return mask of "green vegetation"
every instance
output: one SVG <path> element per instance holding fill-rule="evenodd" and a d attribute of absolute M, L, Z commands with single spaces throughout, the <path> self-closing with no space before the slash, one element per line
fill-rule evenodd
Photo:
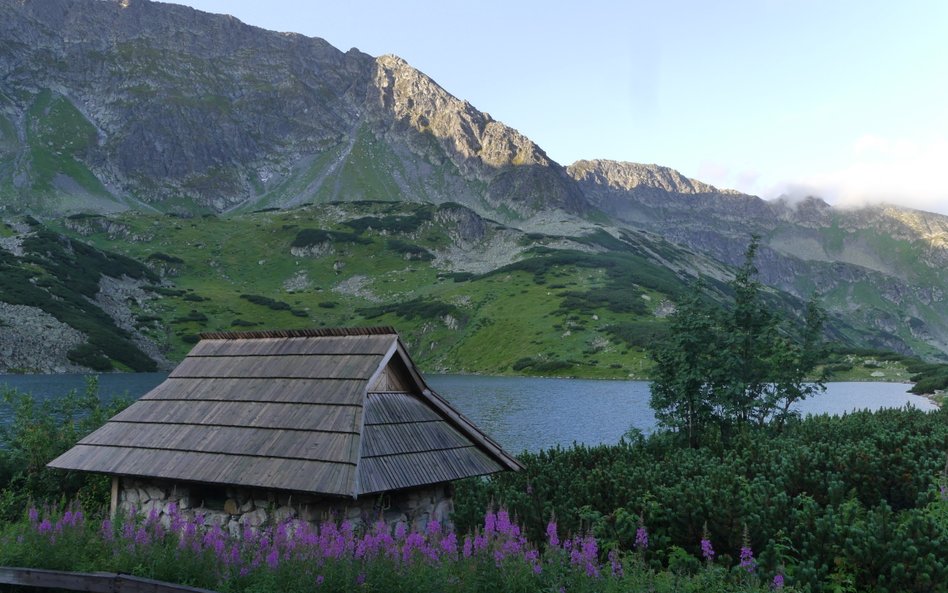
<path fill-rule="evenodd" d="M 649 547 L 644 559 L 653 566 L 674 567 L 685 573 L 698 573 L 702 564 L 702 539 L 707 539 L 725 565 L 736 563 L 742 546 L 751 547 L 761 572 L 768 575 L 783 569 L 787 584 L 804 591 L 943 591 L 948 577 L 948 480 L 945 455 L 948 444 L 948 409 L 928 413 L 908 409 L 791 419 L 781 428 L 771 425 L 747 429 L 727 444 L 716 443 L 693 448 L 684 445 L 672 433 L 632 434 L 619 445 L 547 450 L 518 456 L 527 469 L 461 482 L 456 489 L 455 522 L 462 531 L 478 525 L 484 504 L 501 504 L 523 523 L 530 540 L 543 540 L 547 524 L 553 516 L 564 533 L 592 532 L 605 550 L 617 544 L 622 550 L 634 548 L 639 526 L 648 528 Z"/>
<path fill-rule="evenodd" d="M 40 191 L 52 191 L 55 177 L 61 174 L 70 178 L 88 192 L 95 195 L 108 196 L 108 192 L 82 161 L 96 143 L 96 129 L 66 98 L 56 95 L 44 89 L 37 96 L 28 112 L 27 139 L 29 143 L 33 178 L 33 189 Z"/>
<path fill-rule="evenodd" d="M 304 248 L 326 243 L 342 243 L 369 244 L 372 242 L 357 235 L 358 234 L 336 231 L 330 231 L 319 229 L 301 229 L 291 243 L 291 247 L 299 247 Z"/>
<path fill-rule="evenodd" d="M 690 275 L 669 270 L 650 254 L 659 253 L 663 261 L 689 262 L 690 255 L 646 234 L 593 232 L 580 240 L 600 253 L 551 248 L 567 239 L 534 233 L 522 235 L 522 244 L 530 248 L 519 261 L 485 273 L 447 271 L 439 266 L 458 257 L 447 251 L 455 242 L 452 228 L 437 223 L 442 209 L 464 209 L 457 204 L 439 205 L 364 200 L 217 217 L 182 218 L 128 213 L 114 217 L 124 233 L 111 235 L 102 230 L 81 238 L 101 251 L 118 252 L 170 275 L 152 283 L 152 299 L 139 314 L 164 321 L 140 328 L 177 360 L 191 348 L 185 338 L 201 331 L 227 331 L 235 320 L 268 328 L 317 327 L 394 324 L 423 368 L 498 374 L 512 373 L 599 378 L 644 378 L 652 375 L 652 363 L 645 352 L 668 328 L 666 316 L 689 292 Z M 885 363 L 886 368 L 870 369 L 855 361 L 851 371 L 834 371 L 838 380 L 879 380 L 872 373 L 884 372 L 883 380 L 908 380 L 911 375 L 900 362 Z M 702 301 L 709 305 L 734 301 L 733 289 L 723 282 L 708 280 Z M 829 320 L 829 331 L 850 346 L 865 342 L 867 336 Z M 802 305 L 764 292 L 764 302 L 791 317 Z M 192 309 L 206 316 L 206 321 L 180 325 L 170 334 L 164 330 L 174 320 L 188 317 Z M 485 220 L 484 249 L 494 240 L 493 233 L 512 231 Z M 551 364 L 512 369 L 513 362 L 526 358 Z M 328 244 L 332 249 L 301 253 L 293 249 Z M 240 298 L 241 294 L 263 296 L 276 306 Z M 62 225 L 53 228 L 66 234 L 75 233 Z M 827 364 L 846 364 L 842 358 Z"/>
<path fill-rule="evenodd" d="M 651 350 L 655 363 L 650 402 L 660 426 L 677 431 L 693 448 L 709 439 L 729 439 L 734 432 L 743 430 L 751 423 L 759 425 L 771 422 L 780 427 L 792 413 L 790 408 L 794 403 L 824 389 L 822 377 L 813 378 L 811 374 L 822 357 L 822 330 L 824 314 L 814 302 L 809 305 L 804 329 L 789 327 L 762 299 L 762 287 L 756 279 L 754 264 L 758 243 L 755 237 L 747 250 L 744 263 L 731 284 L 736 299 L 732 307 L 710 306 L 701 301 L 699 292 L 683 300 L 670 320 L 667 337 Z"/>
<path fill-rule="evenodd" d="M 60 397 L 38 401 L 32 395 L 14 390 L 3 389 L 0 393 L 4 416 L 10 420 L 0 426 L 0 521 L 10 521 L 22 516 L 23 510 L 30 504 L 37 502 L 55 503 L 61 500 L 79 500 L 86 508 L 97 509 L 109 503 L 109 478 L 103 476 L 47 469 L 46 464 L 68 450 L 80 439 L 100 426 L 109 418 L 128 405 L 128 400 L 118 399 L 104 406 L 99 397 L 97 380 L 93 378 L 88 380 L 83 393 L 72 391 Z"/>

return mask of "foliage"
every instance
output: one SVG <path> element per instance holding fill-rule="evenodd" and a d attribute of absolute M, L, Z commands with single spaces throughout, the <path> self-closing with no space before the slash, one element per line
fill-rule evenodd
<path fill-rule="evenodd" d="M 449 315 L 459 319 L 464 319 L 463 312 L 455 306 L 447 303 L 426 299 L 419 298 L 407 301 L 361 308 L 355 311 L 369 319 L 374 319 L 387 314 L 393 314 L 411 320 L 416 318 L 427 319 L 438 319 Z"/>
<path fill-rule="evenodd" d="M 605 327 L 604 331 L 613 338 L 623 342 L 630 347 L 650 348 L 657 342 L 667 338 L 668 334 L 667 323 L 649 320 L 641 321 L 623 321 Z"/>
<path fill-rule="evenodd" d="M 401 255 L 408 259 L 420 261 L 431 261 L 435 259 L 433 254 L 423 247 L 409 243 L 396 239 L 388 239 L 386 242 L 386 247 L 393 252 Z"/>
<path fill-rule="evenodd" d="M 241 294 L 240 298 L 258 305 L 264 306 L 275 311 L 287 311 L 295 316 L 302 317 L 308 317 L 307 311 L 292 308 L 288 303 L 260 295 L 248 294 Z"/>
<path fill-rule="evenodd" d="M 415 232 L 424 224 L 432 220 L 433 215 L 430 208 L 423 208 L 404 215 L 394 215 L 383 217 L 363 217 L 350 220 L 343 223 L 358 233 L 362 233 L 370 229 L 378 233 L 386 233 L 403 234 Z"/>
<path fill-rule="evenodd" d="M 917 394 L 932 394 L 938 391 L 948 391 L 948 364 L 928 363 L 924 363 L 920 361 L 915 361 L 908 365 L 908 370 L 913 374 L 911 379 L 916 383 L 910 391 Z"/>
<path fill-rule="evenodd" d="M 432 520 L 419 532 L 397 527 L 393 533 L 383 521 L 359 530 L 349 522 L 324 522 L 317 531 L 308 523 L 289 521 L 260 529 L 244 528 L 237 537 L 228 536 L 218 525 L 206 526 L 201 518 L 183 517 L 173 505 L 164 524 L 154 510 L 146 517 L 120 517 L 115 521 L 87 517 L 82 510 L 73 506 L 61 514 L 31 507 L 24 518 L 0 532 L 0 561 L 1 565 L 76 571 L 108 571 L 236 593 L 288 593 L 322 591 L 450 592 L 454 593 L 515 591 L 525 593 L 552 591 L 603 592 L 767 592 L 768 578 L 729 570 L 723 565 L 707 567 L 693 575 L 652 570 L 642 559 L 645 548 L 626 551 L 601 549 L 595 537 L 586 533 L 560 537 L 555 522 L 548 525 L 542 542 L 529 543 L 505 509 L 487 513 L 476 532 L 461 536 Z"/>
<path fill-rule="evenodd" d="M 307 228 L 299 231 L 291 243 L 291 247 L 295 247 L 304 248 L 330 242 L 341 243 L 348 243 L 367 244 L 372 242 L 370 240 L 360 237 L 356 233 Z"/>
<path fill-rule="evenodd" d="M 46 464 L 65 452 L 81 439 L 129 404 L 128 399 L 117 399 L 108 404 L 103 404 L 98 395 L 98 382 L 94 376 L 87 380 L 85 392 L 79 393 L 74 390 L 61 397 L 38 401 L 32 395 L 11 389 L 3 389 L 0 395 L 10 420 L 0 427 L 0 518 L 10 520 L 22 511 L 28 501 L 45 501 L 53 503 L 63 498 L 77 498 L 90 507 L 108 503 L 108 479 L 102 476 L 48 469 Z"/>
<path fill-rule="evenodd" d="M 734 305 L 729 309 L 709 305 L 699 298 L 699 291 L 683 299 L 669 321 L 668 335 L 651 351 L 655 363 L 650 402 L 660 426 L 676 430 L 693 448 L 708 438 L 729 438 L 733 431 L 742 429 L 751 423 L 760 424 L 771 421 L 781 426 L 792 414 L 790 405 L 824 389 L 821 377 L 814 380 L 808 376 L 821 359 L 821 336 L 824 314 L 814 301 L 808 304 L 804 328 L 789 327 L 764 301 L 753 263 L 758 244 L 755 237 L 745 255 L 745 260 L 731 284 L 734 294 Z"/>
<path fill-rule="evenodd" d="M 649 527 L 648 561 L 667 567 L 676 559 L 676 546 L 694 558 L 702 558 L 701 541 L 706 532 L 719 561 L 733 565 L 744 542 L 744 524 L 759 567 L 770 574 L 784 565 L 787 583 L 817 591 L 833 591 L 832 582 L 849 579 L 859 591 L 937 591 L 948 579 L 948 486 L 945 463 L 948 449 L 948 409 L 930 412 L 907 409 L 855 413 L 840 417 L 820 416 L 788 421 L 781 431 L 771 424 L 741 432 L 728 446 L 683 447 L 668 432 L 636 437 L 611 446 L 559 448 L 518 456 L 526 469 L 460 482 L 456 489 L 454 521 L 462 531 L 478 525 L 481 509 L 489 503 L 502 504 L 522 523 L 530 540 L 540 539 L 551 516 L 565 533 L 593 532 L 603 547 L 633 548 L 640 519 Z"/>

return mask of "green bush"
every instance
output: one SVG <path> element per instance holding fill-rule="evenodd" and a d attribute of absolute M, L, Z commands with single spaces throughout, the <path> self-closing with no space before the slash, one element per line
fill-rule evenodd
<path fill-rule="evenodd" d="M 649 555 L 662 565 L 671 565 L 677 547 L 700 559 L 699 543 L 705 530 L 719 555 L 728 554 L 733 560 L 745 542 L 744 529 L 764 571 L 785 567 L 788 581 L 805 590 L 830 591 L 839 579 L 850 579 L 856 591 L 941 591 L 935 583 L 948 583 L 948 557 L 941 552 L 948 546 L 948 494 L 938 493 L 946 483 L 946 450 L 948 446 L 948 408 L 934 413 L 908 409 L 853 413 L 842 417 L 820 416 L 790 422 L 781 431 L 773 427 L 747 428 L 728 447 L 718 443 L 691 450 L 667 432 L 635 437 L 616 445 L 576 446 L 519 455 L 526 470 L 461 481 L 456 488 L 454 521 L 463 530 L 475 527 L 485 504 L 501 504 L 524 523 L 530 539 L 542 539 L 547 522 L 554 516 L 563 531 L 577 533 L 591 530 L 607 548 L 612 545 L 633 548 L 640 517 L 649 530 Z"/>
<path fill-rule="evenodd" d="M 328 242 L 339 243 L 368 244 L 372 241 L 361 237 L 354 233 L 317 229 L 301 229 L 297 234 L 291 243 L 291 247 L 304 248 Z"/>
<path fill-rule="evenodd" d="M 78 365 L 86 367 L 96 371 L 107 371 L 112 370 L 113 366 L 109 358 L 105 356 L 95 347 L 88 343 L 84 343 L 70 350 L 67 354 L 67 359 Z"/>
<path fill-rule="evenodd" d="M 49 469 L 46 464 L 65 452 L 83 437 L 97 428 L 128 405 L 131 401 L 121 398 L 104 405 L 98 396 L 98 381 L 90 377 L 83 392 L 72 391 L 62 396 L 39 401 L 30 394 L 7 388 L 0 390 L 4 415 L 11 420 L 0 427 L 0 519 L 8 521 L 18 517 L 30 502 L 57 504 L 64 499 L 79 499 L 87 509 L 96 509 L 109 503 L 109 480 L 106 476 Z"/>
<path fill-rule="evenodd" d="M 388 239 L 385 244 L 389 250 L 401 255 L 410 260 L 427 261 L 432 261 L 435 256 L 425 248 L 396 239 Z"/>
<path fill-rule="evenodd" d="M 465 317 L 462 311 L 456 306 L 438 301 L 420 298 L 398 303 L 392 303 L 356 309 L 357 313 L 369 319 L 377 318 L 387 314 L 394 314 L 409 320 L 417 318 L 426 319 L 439 319 L 448 315 L 463 321 Z"/>

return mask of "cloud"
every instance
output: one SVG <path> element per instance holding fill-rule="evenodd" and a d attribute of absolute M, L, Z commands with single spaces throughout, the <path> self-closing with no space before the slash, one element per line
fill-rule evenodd
<path fill-rule="evenodd" d="M 853 206 L 884 202 L 948 215 L 948 176 L 944 173 L 948 167 L 948 138 L 936 137 L 921 141 L 866 134 L 856 139 L 852 144 L 847 164 L 837 169 L 829 170 L 791 184 L 783 184 L 782 190 L 789 195 L 804 193 L 820 196 L 840 206 Z"/>

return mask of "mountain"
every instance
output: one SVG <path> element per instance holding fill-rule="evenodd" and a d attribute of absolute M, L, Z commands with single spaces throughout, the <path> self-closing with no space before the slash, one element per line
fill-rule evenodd
<path fill-rule="evenodd" d="M 551 207 L 582 214 L 586 203 L 562 167 L 552 162 L 532 141 L 448 93 L 429 78 L 394 56 L 375 58 L 354 50 L 342 53 L 320 39 L 271 32 L 186 7 L 145 1 L 59 0 L 29 2 L 2 0 L 0 4 L 0 133 L 0 193 L 6 206 L 48 212 L 119 211 L 127 208 L 224 212 L 245 207 L 286 206 L 312 201 L 371 198 L 464 203 L 511 218 L 521 218 Z"/>
<path fill-rule="evenodd" d="M 948 352 L 948 271 L 948 217 L 894 206 L 871 206 L 855 209 L 834 208 L 814 197 L 793 204 L 785 200 L 770 201 L 701 183 L 666 167 L 607 161 L 580 161 L 567 168 L 592 204 L 625 226 L 655 232 L 674 243 L 685 246 L 732 266 L 739 264 L 750 233 L 761 236 L 763 245 L 758 263 L 762 281 L 803 299 L 816 292 L 829 308 L 856 323 L 890 335 L 880 345 L 902 351 L 907 346 L 920 353 L 935 357 Z"/>
<path fill-rule="evenodd" d="M 443 370 L 593 374 L 599 376 L 639 376 L 646 346 L 675 302 L 699 275 L 708 278 L 708 298 L 727 301 L 726 281 L 753 233 L 763 238 L 758 265 L 776 306 L 797 315 L 804 300 L 817 291 L 831 313 L 830 335 L 848 346 L 881 347 L 934 359 L 948 356 L 948 277 L 948 218 L 884 205 L 844 211 L 813 198 L 796 203 L 766 200 L 702 183 L 665 167 L 593 159 L 562 167 L 527 137 L 451 94 L 397 56 L 372 57 L 356 50 L 341 52 L 321 39 L 266 31 L 227 17 L 144 0 L 0 0 L 0 263 L 9 274 L 45 292 L 31 303 L 13 281 L 0 284 L 0 322 L 26 336 L 32 327 L 52 327 L 69 347 L 39 366 L 12 361 L 0 339 L 0 368 L 64 369 L 77 360 L 122 368 L 143 368 L 141 360 L 119 358 L 103 337 L 76 320 L 90 316 L 155 364 L 164 365 L 182 355 L 196 332 L 262 323 L 272 327 L 387 322 L 404 328 L 409 340 L 424 346 L 421 363 Z M 91 262 L 77 287 L 66 262 Z M 110 268 L 110 258 L 128 258 L 131 264 Z"/>

